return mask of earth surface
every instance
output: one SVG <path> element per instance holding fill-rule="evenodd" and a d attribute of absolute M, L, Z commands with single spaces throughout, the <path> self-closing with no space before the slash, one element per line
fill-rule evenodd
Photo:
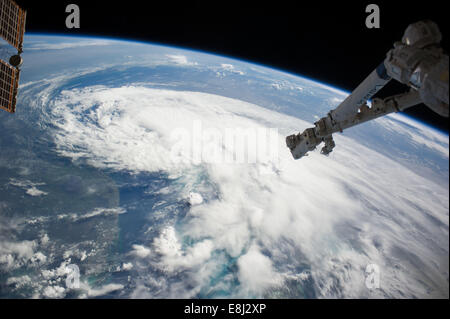
<path fill-rule="evenodd" d="M 312 80 L 247 62 L 195 51 L 136 42 L 106 39 L 42 35 L 26 35 L 16 115 L 0 112 L 0 298 L 443 298 L 449 298 L 449 135 L 401 114 L 393 114 L 335 135 L 336 148 L 327 158 L 316 151 L 296 162 L 285 145 L 285 136 L 302 131 L 341 102 L 349 93 Z"/>

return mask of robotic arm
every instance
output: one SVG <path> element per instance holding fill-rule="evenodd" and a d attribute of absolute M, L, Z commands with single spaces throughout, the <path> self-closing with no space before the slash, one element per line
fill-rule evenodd
<path fill-rule="evenodd" d="M 306 129 L 303 133 L 296 134 L 286 137 L 286 143 L 294 158 L 298 159 L 306 155 L 308 151 L 314 150 L 320 143 L 325 142 L 321 152 L 325 155 L 329 154 L 335 146 L 332 134 L 390 113 L 401 111 L 422 102 L 435 112 L 444 117 L 449 117 L 449 57 L 443 51 L 439 44 L 441 40 L 441 34 L 436 24 L 431 21 L 421 21 L 409 26 L 406 30 L 401 42 L 396 42 L 393 49 L 388 52 L 384 61 L 335 109 L 329 112 L 327 116 L 314 123 L 315 127 Z M 371 108 L 366 102 L 388 83 L 392 78 L 410 87 L 408 92 L 383 99 L 373 98 Z"/>

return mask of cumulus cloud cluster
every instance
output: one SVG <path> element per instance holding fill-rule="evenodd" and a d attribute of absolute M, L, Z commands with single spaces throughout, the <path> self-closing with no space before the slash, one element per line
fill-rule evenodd
<path fill-rule="evenodd" d="M 122 208 L 118 207 L 116 208 L 97 208 L 90 212 L 83 214 L 72 213 L 68 214 L 61 214 L 57 215 L 58 220 L 59 219 L 69 219 L 73 221 L 77 221 L 91 218 L 99 216 L 117 215 L 126 213 L 126 210 Z"/>
<path fill-rule="evenodd" d="M 309 124 L 298 119 L 267 110 L 249 103 L 204 93 L 171 91 L 136 87 L 107 88 L 91 87 L 80 90 L 65 91 L 51 103 L 49 120 L 56 128 L 54 133 L 58 154 L 101 168 L 132 172 L 165 172 L 170 175 L 181 176 L 186 183 L 193 186 L 199 175 L 206 176 L 213 187 L 189 194 L 190 208 L 181 225 L 167 225 L 160 230 L 160 235 L 145 242 L 133 245 L 129 255 L 135 259 L 137 277 L 134 297 L 192 297 L 199 293 L 229 290 L 232 297 L 259 297 L 288 294 L 295 285 L 309 285 L 317 297 L 448 297 L 448 185 L 438 185 L 418 175 L 386 157 L 343 136 L 335 136 L 339 150 L 326 157 L 314 153 L 300 161 L 294 161 L 285 145 L 284 136 L 305 129 Z M 279 133 L 274 143 L 279 147 L 279 158 L 265 163 L 211 163 L 173 162 L 170 148 L 177 142 L 171 133 L 179 127 L 192 132 L 193 122 L 199 120 L 220 131 L 230 127 L 254 127 L 277 128 Z M 367 264 L 379 264 L 383 279 L 380 289 L 369 291 L 365 285 L 365 271 Z M 165 277 L 157 279 L 147 272 L 149 264 L 165 273 Z M 237 271 L 224 271 L 232 259 Z M 176 191 L 167 187 L 160 192 L 166 194 Z M 176 62 L 185 63 L 184 58 L 172 57 Z"/>
<path fill-rule="evenodd" d="M 98 208 L 78 214 L 57 214 L 45 216 L 13 217 L 9 219 L 2 213 L 7 205 L 0 205 L 0 273 L 4 279 L 1 296 L 34 298 L 97 297 L 112 293 L 121 293 L 124 286 L 118 283 L 103 284 L 89 282 L 91 275 L 100 275 L 110 270 L 116 272 L 130 271 L 133 267 L 132 262 L 124 263 L 114 270 L 112 265 L 107 265 L 106 255 L 111 243 L 111 234 L 115 233 L 113 222 L 117 215 L 126 212 L 121 208 Z M 66 281 L 70 272 L 68 267 L 73 264 L 80 267 L 81 275 L 80 287 L 75 289 L 68 287 Z M 92 222 L 97 226 L 94 233 L 88 233 L 89 227 L 82 228 Z M 65 238 L 59 234 L 64 231 Z M 20 238 L 30 238 L 30 240 L 24 240 Z"/>
<path fill-rule="evenodd" d="M 12 178 L 9 183 L 10 185 L 24 189 L 27 195 L 34 196 L 39 196 L 48 195 L 48 193 L 38 189 L 36 186 L 45 185 L 45 183 L 34 183 L 28 180 L 19 180 Z"/>
<path fill-rule="evenodd" d="M 25 240 L 25 241 L 18 242 L 0 241 L 0 266 L 4 269 L 9 271 L 15 269 L 19 268 L 24 265 L 30 262 L 34 264 L 44 261 L 46 257 L 40 252 L 34 252 L 37 245 L 36 241 Z"/>
<path fill-rule="evenodd" d="M 22 267 L 27 267 L 29 273 L 26 275 L 17 275 L 9 276 L 5 283 L 10 291 L 19 293 L 24 292 L 29 292 L 23 296 L 35 298 L 63 298 L 72 293 L 79 298 L 96 297 L 105 295 L 113 292 L 122 290 L 124 285 L 116 283 L 112 283 L 101 285 L 91 286 L 85 276 L 79 281 L 79 286 L 71 287 L 67 285 L 67 279 L 69 275 L 73 274 L 73 259 L 74 257 L 81 262 L 90 256 L 95 255 L 95 248 L 88 253 L 75 249 L 65 251 L 63 256 L 64 260 L 54 268 L 49 267 L 54 261 L 54 253 L 50 253 L 49 258 L 37 249 L 46 247 L 45 238 L 49 236 L 43 236 L 41 243 L 34 241 L 12 242 L 2 242 L 0 245 L 0 271 L 10 273 L 12 273 Z M 124 263 L 115 272 L 128 271 L 133 268 L 133 263 Z M 32 295 L 28 295 L 31 288 Z"/>

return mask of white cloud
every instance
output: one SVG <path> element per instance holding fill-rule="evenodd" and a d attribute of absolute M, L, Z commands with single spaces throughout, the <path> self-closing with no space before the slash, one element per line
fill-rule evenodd
<path fill-rule="evenodd" d="M 6 270 L 16 269 L 24 265 L 34 257 L 37 257 L 36 262 L 42 256 L 40 255 L 34 256 L 34 250 L 37 245 L 35 241 L 26 241 L 16 242 L 2 241 L 0 244 L 0 269 L 3 268 Z"/>
<path fill-rule="evenodd" d="M 4 253 L 0 255 L 0 266 L 5 269 L 8 270 L 13 268 L 15 263 L 15 259 L 13 255 L 11 254 L 4 254 Z"/>
<path fill-rule="evenodd" d="M 222 65 L 221 63 L 221 71 L 223 72 L 216 72 L 216 74 L 220 77 L 222 77 L 226 76 L 227 73 L 231 73 L 235 74 L 244 75 L 245 73 L 241 71 L 236 69 L 232 64 L 223 63 Z"/>
<path fill-rule="evenodd" d="M 94 209 L 90 212 L 84 213 L 72 213 L 60 214 L 55 217 L 60 220 L 64 219 L 68 219 L 72 221 L 76 221 L 88 219 L 95 217 L 103 216 L 118 215 L 123 214 L 127 212 L 126 209 L 119 207 L 111 208 L 107 208 L 99 207 Z"/>
<path fill-rule="evenodd" d="M 62 298 L 64 297 L 66 293 L 64 288 L 60 286 L 48 286 L 44 288 L 43 293 L 42 293 L 44 297 L 51 298 L 51 299 Z"/>
<path fill-rule="evenodd" d="M 279 90 L 283 89 L 282 88 L 282 85 L 279 83 L 272 83 L 271 86 L 276 89 Z"/>
<path fill-rule="evenodd" d="M 46 233 L 42 235 L 40 240 L 41 244 L 45 246 L 46 245 L 49 243 L 49 238 L 48 233 L 47 235 Z"/>
<path fill-rule="evenodd" d="M 378 124 L 382 125 L 387 131 L 391 131 L 403 135 L 407 137 L 411 144 L 419 145 L 422 149 L 424 147 L 429 148 L 441 153 L 445 157 L 449 157 L 448 137 L 435 131 L 424 125 L 399 114 L 391 114 L 383 118 L 377 119 Z"/>
<path fill-rule="evenodd" d="M 192 205 L 198 205 L 202 203 L 203 202 L 203 198 L 202 198 L 201 194 L 193 192 L 190 192 L 189 197 L 189 203 Z"/>
<path fill-rule="evenodd" d="M 180 65 L 188 66 L 197 65 L 197 63 L 188 61 L 187 57 L 183 55 L 175 55 L 167 54 L 166 57 L 173 63 Z"/>
<path fill-rule="evenodd" d="M 88 291 L 88 296 L 91 297 L 96 297 L 100 296 L 105 295 L 112 292 L 123 289 L 125 287 L 123 286 L 124 285 L 111 283 L 103 286 L 99 288 L 93 289 L 95 288 L 90 288 Z"/>
<path fill-rule="evenodd" d="M 83 215 L 78 215 L 75 219 L 77 220 L 86 219 L 94 217 L 101 215 L 117 215 L 126 213 L 126 210 L 122 208 L 118 207 L 119 208 L 97 208 L 90 212 Z"/>
<path fill-rule="evenodd" d="M 45 185 L 45 183 L 35 183 L 28 180 L 20 180 L 12 178 L 11 178 L 9 183 L 10 185 L 18 187 L 24 189 L 28 195 L 33 196 L 41 196 L 46 195 L 49 193 L 40 190 L 35 186 Z"/>
<path fill-rule="evenodd" d="M 46 195 L 49 193 L 40 190 L 33 186 L 34 187 L 30 187 L 32 188 L 26 190 L 26 193 L 31 196 L 39 196 Z"/>
<path fill-rule="evenodd" d="M 12 285 L 16 288 L 19 289 L 30 284 L 31 282 L 31 278 L 27 275 L 22 275 L 24 276 L 16 277 L 9 277 L 6 282 L 7 285 Z"/>
<path fill-rule="evenodd" d="M 209 240 L 201 241 L 190 247 L 185 250 L 184 251 L 177 237 L 175 230 L 173 226 L 169 226 L 163 229 L 159 237 L 154 239 L 153 246 L 154 251 L 161 255 L 161 262 L 160 267 L 168 272 L 172 272 L 187 268 L 192 268 L 200 265 L 210 258 L 213 248 L 213 243 Z"/>
<path fill-rule="evenodd" d="M 304 88 L 294 84 L 292 82 L 283 80 L 279 80 L 274 82 L 273 82 L 269 85 L 273 88 L 277 90 L 283 90 L 298 91 L 303 92 L 304 90 Z M 309 93 L 311 93 L 311 90 L 309 90 Z M 298 92 L 295 92 L 295 94 L 298 94 Z"/>
<path fill-rule="evenodd" d="M 104 46 L 113 44 L 118 42 L 107 40 L 78 40 L 75 42 L 70 42 L 48 43 L 41 43 L 28 45 L 26 49 L 31 51 L 40 50 L 59 50 L 75 48 L 81 47 L 92 46 Z"/>
<path fill-rule="evenodd" d="M 221 64 L 221 67 L 226 70 L 230 71 L 234 69 L 234 66 L 231 64 Z"/>
<path fill-rule="evenodd" d="M 37 264 L 38 265 L 43 263 L 46 262 L 47 258 L 42 252 L 37 252 L 32 256 L 31 261 L 33 264 Z"/>
<path fill-rule="evenodd" d="M 84 250 L 74 248 L 67 250 L 63 253 L 63 257 L 64 259 L 68 259 L 73 256 L 79 259 L 81 260 L 79 261 L 83 261 L 88 257 L 95 253 L 95 250 L 91 251 L 93 252 L 88 253 Z"/>
<path fill-rule="evenodd" d="M 244 255 L 239 258 L 237 264 L 239 268 L 238 271 L 238 277 L 244 291 L 248 290 L 251 293 L 255 293 L 259 294 L 269 288 L 283 284 L 283 279 L 281 275 L 275 271 L 271 259 L 262 254 L 256 246 L 252 246 Z"/>
<path fill-rule="evenodd" d="M 139 245 L 135 244 L 131 247 L 134 249 L 130 252 L 134 255 L 140 258 L 144 258 L 150 255 L 150 249 L 142 245 Z"/>
<path fill-rule="evenodd" d="M 343 97 L 340 98 L 334 97 L 330 99 L 331 103 L 331 104 L 336 106 L 345 100 L 344 99 Z"/>
<path fill-rule="evenodd" d="M 123 263 L 122 268 L 123 270 L 127 271 L 132 269 L 133 268 L 133 264 L 130 262 L 128 263 Z"/>
<path fill-rule="evenodd" d="M 43 280 L 35 282 L 35 290 L 41 293 L 35 297 L 58 298 L 64 298 L 70 289 L 65 287 L 65 280 L 67 279 L 67 275 L 73 271 L 67 267 L 71 264 L 71 259 L 69 258 L 61 263 L 57 268 L 51 269 L 45 269 L 41 270 L 41 277 Z M 92 287 L 85 281 L 80 281 L 80 286 L 76 290 L 81 293 L 80 298 L 94 297 L 93 298 L 105 295 L 112 292 L 123 289 L 125 287 L 121 284 L 113 283 L 108 284 L 98 287 Z M 131 269 L 133 264 L 124 265 L 124 268 Z M 80 279 L 84 278 L 82 275 Z"/>
<path fill-rule="evenodd" d="M 315 87 L 319 87 L 327 91 L 338 95 L 342 97 L 340 98 L 345 98 L 350 94 L 339 89 L 334 88 L 320 83 L 318 82 L 312 82 L 311 80 L 311 86 Z M 306 79 L 305 79 L 305 81 L 310 81 Z"/>

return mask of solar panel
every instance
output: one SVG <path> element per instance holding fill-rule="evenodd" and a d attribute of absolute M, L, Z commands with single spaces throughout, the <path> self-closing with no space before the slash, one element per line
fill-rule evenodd
<path fill-rule="evenodd" d="M 13 46 L 20 52 L 22 52 L 23 36 L 24 38 L 26 15 L 26 11 L 20 8 L 14 1 L 10 0 L 0 0 L 0 34 L 4 40 Z"/>
<path fill-rule="evenodd" d="M 0 108 L 7 111 L 11 113 L 15 113 L 16 103 L 16 96 L 18 87 L 19 79 L 19 70 L 11 66 L 2 60 L 0 58 Z"/>

